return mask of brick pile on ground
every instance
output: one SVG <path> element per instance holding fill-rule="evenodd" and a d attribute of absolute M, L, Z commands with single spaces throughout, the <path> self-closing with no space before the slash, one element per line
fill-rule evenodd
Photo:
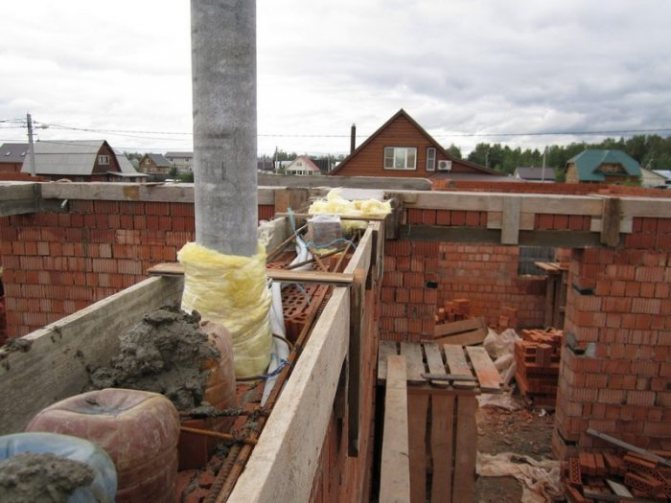
<path fill-rule="evenodd" d="M 526 329 L 521 331 L 521 340 L 516 341 L 515 348 L 516 373 L 515 378 L 521 392 L 532 405 L 537 407 L 554 408 L 557 393 L 561 348 L 563 334 L 561 330 L 550 328 L 548 329 Z"/>
<path fill-rule="evenodd" d="M 434 318 L 436 326 L 437 325 L 458 321 L 470 318 L 471 312 L 471 305 L 470 300 L 463 298 L 462 298 L 444 302 L 443 306 L 438 308 Z"/>
<path fill-rule="evenodd" d="M 623 501 L 634 498 L 639 500 L 667 502 L 671 497 L 671 468 L 660 464 L 645 456 L 630 451 L 625 454 L 580 452 L 578 456 L 569 458 L 565 464 L 563 472 L 563 478 L 567 500 L 571 503 L 582 503 L 601 500 L 617 501 L 617 496 L 623 497 Z M 671 457 L 671 452 L 651 451 L 667 458 Z"/>

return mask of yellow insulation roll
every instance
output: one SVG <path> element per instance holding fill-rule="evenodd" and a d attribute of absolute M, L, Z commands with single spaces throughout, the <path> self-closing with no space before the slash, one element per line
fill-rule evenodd
<path fill-rule="evenodd" d="M 342 197 L 340 189 L 335 188 L 328 193 L 325 199 L 321 199 L 313 202 L 309 208 L 308 213 L 312 215 L 326 214 L 350 217 L 383 217 L 391 212 L 391 203 L 389 200 L 385 201 L 379 201 L 374 199 L 350 201 Z M 368 223 L 361 221 L 343 221 L 342 224 L 343 231 L 348 232 L 354 229 L 360 228 L 365 229 Z"/>
<path fill-rule="evenodd" d="M 178 252 L 178 259 L 184 268 L 185 283 L 182 299 L 182 310 L 189 312 L 196 310 L 201 314 L 202 318 L 225 326 L 232 336 L 236 377 L 241 378 L 263 374 L 269 363 L 272 344 L 272 337 L 269 319 L 271 296 L 266 284 L 265 249 L 263 245 L 258 245 L 257 254 L 251 257 L 225 255 L 194 243 L 188 243 Z"/>

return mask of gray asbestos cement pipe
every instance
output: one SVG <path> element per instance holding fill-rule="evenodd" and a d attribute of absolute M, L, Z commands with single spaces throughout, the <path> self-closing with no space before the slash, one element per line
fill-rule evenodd
<path fill-rule="evenodd" d="M 253 256 L 257 249 L 257 184 L 256 161 L 257 153 L 256 82 L 256 0 L 191 0 L 194 149 L 194 180 L 196 243 L 227 255 Z"/>

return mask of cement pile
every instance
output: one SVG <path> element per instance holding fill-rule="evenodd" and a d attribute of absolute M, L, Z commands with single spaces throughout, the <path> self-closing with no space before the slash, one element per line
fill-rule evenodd
<path fill-rule="evenodd" d="M 150 391 L 160 393 L 170 399 L 179 410 L 187 410 L 202 405 L 207 382 L 208 372 L 205 368 L 208 361 L 220 358 L 220 352 L 208 342 L 208 336 L 199 329 L 200 315 L 195 311 L 191 314 L 184 313 L 175 307 L 165 307 L 144 316 L 143 320 L 120 337 L 120 349 L 118 354 L 112 358 L 110 366 L 98 368 L 92 371 L 90 376 L 93 390 L 114 387 Z"/>
<path fill-rule="evenodd" d="M 73 492 L 78 488 L 89 486 L 94 479 L 94 472 L 90 467 L 83 463 L 49 454 L 24 453 L 16 455 L 0 462 L 0 501 L 18 503 L 65 503 Z"/>

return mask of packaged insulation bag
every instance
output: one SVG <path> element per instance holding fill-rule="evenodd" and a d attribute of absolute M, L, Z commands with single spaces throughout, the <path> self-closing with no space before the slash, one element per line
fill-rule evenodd
<path fill-rule="evenodd" d="M 198 311 L 202 319 L 223 325 L 230 332 L 233 342 L 235 373 L 238 378 L 252 377 L 264 373 L 269 363 L 272 344 L 272 337 L 269 318 L 271 296 L 266 284 L 266 271 L 265 267 L 266 255 L 264 246 L 259 244 L 256 255 L 250 257 L 225 255 L 195 243 L 188 243 L 178 252 L 178 260 L 183 265 L 185 281 L 181 309 L 187 312 Z"/>

